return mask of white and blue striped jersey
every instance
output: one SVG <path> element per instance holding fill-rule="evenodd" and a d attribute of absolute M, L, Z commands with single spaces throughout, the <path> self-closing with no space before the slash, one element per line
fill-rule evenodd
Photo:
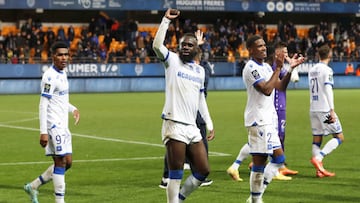
<path fill-rule="evenodd" d="M 55 127 L 68 128 L 68 113 L 76 108 L 69 103 L 69 86 L 66 71 L 62 71 L 53 66 L 45 71 L 42 77 L 41 86 L 41 99 L 39 107 L 40 127 L 41 134 L 47 134 L 47 130 Z"/>
<path fill-rule="evenodd" d="M 331 107 L 331 103 L 333 106 L 333 99 L 332 92 L 328 92 L 328 91 L 332 91 L 332 88 L 334 84 L 333 77 L 333 71 L 329 66 L 324 63 L 321 62 L 314 65 L 314 66 L 309 69 L 308 76 L 309 83 L 310 101 L 310 112 L 326 112 L 330 111 Z M 332 96 L 328 97 L 328 94 Z M 327 87 L 331 87 L 330 89 Z"/>
<path fill-rule="evenodd" d="M 247 90 L 247 102 L 244 114 L 244 121 L 246 127 L 258 125 L 262 125 L 273 124 L 274 119 L 276 115 L 276 111 L 274 105 L 274 90 L 269 97 L 263 94 L 263 93 L 256 90 L 255 85 L 262 81 L 267 81 L 272 77 L 273 71 L 270 65 L 266 63 L 258 64 L 253 60 L 249 60 L 246 64 L 243 70 L 243 80 Z"/>

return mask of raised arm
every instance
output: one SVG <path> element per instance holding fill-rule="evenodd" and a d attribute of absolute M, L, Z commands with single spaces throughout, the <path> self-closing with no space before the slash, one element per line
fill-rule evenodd
<path fill-rule="evenodd" d="M 285 91 L 291 78 L 292 71 L 299 65 L 305 62 L 306 59 L 301 55 L 296 54 L 291 58 L 286 54 L 284 58 L 290 65 L 290 68 L 283 78 L 282 78 L 280 82 L 277 86 L 276 88 L 282 91 Z"/>
<path fill-rule="evenodd" d="M 155 36 L 153 43 L 153 49 L 159 59 L 164 60 L 168 54 L 168 49 L 164 46 L 164 42 L 167 30 L 171 21 L 171 20 L 176 18 L 180 15 L 180 11 L 173 9 L 168 9 L 165 13 L 164 17 L 163 17 Z"/>

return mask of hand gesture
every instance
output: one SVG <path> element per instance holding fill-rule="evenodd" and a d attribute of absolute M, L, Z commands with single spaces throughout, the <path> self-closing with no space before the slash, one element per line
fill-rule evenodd
<path fill-rule="evenodd" d="M 284 61 L 286 57 L 284 54 L 275 54 L 275 63 L 277 68 L 281 69 L 283 67 L 284 63 Z"/>
<path fill-rule="evenodd" d="M 285 57 L 286 61 L 290 64 L 290 68 L 293 69 L 299 65 L 305 62 L 305 57 L 304 57 L 300 54 L 293 54 L 295 55 L 291 58 L 288 56 Z"/>
<path fill-rule="evenodd" d="M 169 19 L 170 20 L 177 18 L 180 14 L 180 11 L 176 9 L 172 9 L 170 7 L 167 11 L 166 10 L 165 17 Z"/>
<path fill-rule="evenodd" d="M 195 35 L 197 39 L 198 45 L 200 45 L 204 44 L 206 40 L 205 41 L 205 37 L 203 37 L 203 32 L 201 30 L 197 30 L 195 33 Z"/>

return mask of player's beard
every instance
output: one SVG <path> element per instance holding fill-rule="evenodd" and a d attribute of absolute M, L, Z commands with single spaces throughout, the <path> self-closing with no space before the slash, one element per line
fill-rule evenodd
<path fill-rule="evenodd" d="M 180 55 L 180 59 L 184 62 L 192 62 L 194 59 L 197 53 L 195 52 L 186 52 L 186 54 L 184 54 L 181 50 Z"/>

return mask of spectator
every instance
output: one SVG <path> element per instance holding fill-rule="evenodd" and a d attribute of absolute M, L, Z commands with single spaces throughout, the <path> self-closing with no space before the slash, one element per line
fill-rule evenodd
<path fill-rule="evenodd" d="M 356 70 L 356 76 L 360 76 L 360 64 L 358 64 Z"/>
<path fill-rule="evenodd" d="M 226 62 L 229 56 L 232 62 L 233 56 L 238 57 L 241 53 L 241 49 L 236 50 L 248 37 L 255 33 L 261 35 L 268 44 L 273 44 L 278 40 L 282 39 L 289 44 L 289 51 L 301 53 L 307 57 L 309 61 L 317 61 L 317 50 L 320 45 L 325 44 L 329 44 L 333 50 L 333 61 L 359 60 L 360 54 L 360 26 L 354 22 L 341 22 L 322 21 L 310 28 L 305 28 L 309 32 L 304 32 L 304 28 L 297 29 L 297 27 L 292 21 L 286 21 L 273 22 L 278 25 L 274 27 L 275 31 L 270 30 L 266 24 L 260 24 L 255 20 L 251 18 L 247 18 L 242 22 L 229 18 L 218 18 L 216 21 L 207 25 L 204 34 L 208 43 L 201 47 L 205 57 L 212 61 Z M 150 31 L 140 32 L 138 23 L 132 19 L 122 21 L 108 17 L 105 12 L 100 12 L 99 15 L 93 17 L 87 25 L 82 28 L 81 35 L 82 47 L 86 47 L 93 32 L 96 36 L 103 35 L 106 46 L 108 52 L 113 38 L 118 42 L 124 41 L 126 45 L 135 54 L 143 48 L 147 51 L 148 56 L 154 62 L 158 61 L 155 56 L 151 47 L 153 33 Z M 42 30 L 42 23 L 38 19 L 34 21 L 32 17 L 28 17 L 20 26 L 20 34 L 21 38 L 17 37 L 18 32 L 3 35 L 3 39 L 0 39 L 4 44 L 4 48 L 9 48 L 16 52 L 17 47 L 23 46 L 22 40 L 31 48 L 35 48 L 36 41 L 40 40 L 46 53 L 53 42 L 57 40 L 64 40 L 65 36 L 70 44 L 76 39 L 75 32 L 73 25 L 69 25 L 68 30 L 65 32 L 60 25 L 59 32 L 53 33 L 53 28 L 49 27 L 48 32 Z M 180 39 L 185 32 L 190 32 L 195 31 L 202 22 L 198 22 L 188 19 L 177 19 L 170 25 L 167 35 L 165 43 L 170 50 L 176 50 Z M 74 53 L 79 52 L 75 41 L 71 49 Z M 144 37 L 144 42 L 145 46 L 137 40 L 142 40 L 140 36 Z M 99 45 L 96 52 L 100 54 L 100 49 Z M 85 60 L 92 60 L 85 57 Z"/>
<path fill-rule="evenodd" d="M 57 31 L 57 37 L 58 41 L 65 41 L 66 40 L 65 31 L 63 27 L 64 26 L 59 26 L 58 30 Z"/>
<path fill-rule="evenodd" d="M 347 63 L 347 65 L 345 69 L 345 75 L 354 75 L 355 71 L 354 73 L 354 68 L 352 63 L 348 62 L 350 63 Z"/>
<path fill-rule="evenodd" d="M 70 42 L 74 40 L 75 36 L 75 31 L 73 26 L 71 24 L 68 28 L 67 32 L 68 40 L 69 42 L 70 40 Z"/>

